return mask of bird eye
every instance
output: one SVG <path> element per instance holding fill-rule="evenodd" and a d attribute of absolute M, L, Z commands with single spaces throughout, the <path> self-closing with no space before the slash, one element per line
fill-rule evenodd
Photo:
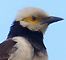
<path fill-rule="evenodd" d="M 32 16 L 32 19 L 35 20 L 36 20 L 36 17 Z"/>

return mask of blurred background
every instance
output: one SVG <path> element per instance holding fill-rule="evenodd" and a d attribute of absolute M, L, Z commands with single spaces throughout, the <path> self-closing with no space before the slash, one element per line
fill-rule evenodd
<path fill-rule="evenodd" d="M 50 16 L 54 16 L 61 17 L 65 20 L 57 22 L 50 25 L 47 30 L 44 36 L 44 43 L 47 48 L 48 56 L 49 56 L 49 60 L 66 60 L 66 0 L 0 0 L 0 43 L 4 41 L 5 40 L 6 40 L 8 34 L 10 29 L 10 27 L 12 24 L 12 23 L 15 19 L 16 15 L 20 9 L 23 9 L 25 7 L 35 7 L 40 8 L 47 12 L 47 14 L 48 12 Z"/>

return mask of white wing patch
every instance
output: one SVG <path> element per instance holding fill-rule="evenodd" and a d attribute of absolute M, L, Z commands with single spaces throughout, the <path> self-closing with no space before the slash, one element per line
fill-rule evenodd
<path fill-rule="evenodd" d="M 34 50 L 30 43 L 24 38 L 22 37 L 14 37 L 13 40 L 17 42 L 16 45 L 13 46 L 18 48 L 15 52 L 11 54 L 8 60 L 48 60 L 48 57 L 47 52 L 43 53 L 42 52 L 38 52 L 38 56 L 34 54 Z"/>
<path fill-rule="evenodd" d="M 25 38 L 21 37 L 14 37 L 13 40 L 17 42 L 15 46 L 13 46 L 18 48 L 16 52 L 15 50 L 15 52 L 11 54 L 10 58 L 7 60 L 32 60 L 33 54 L 34 54 L 34 50 L 31 45 Z"/>

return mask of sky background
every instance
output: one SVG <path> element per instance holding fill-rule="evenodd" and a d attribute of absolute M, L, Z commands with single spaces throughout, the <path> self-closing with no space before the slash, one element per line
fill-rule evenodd
<path fill-rule="evenodd" d="M 49 26 L 44 36 L 44 41 L 46 48 L 47 46 L 48 57 L 49 55 L 49 60 L 66 60 L 66 0 L 0 0 L 0 43 L 4 41 L 4 39 L 5 41 L 9 32 L 10 27 L 12 24 L 12 23 L 15 19 L 16 15 L 20 9 L 24 8 L 25 7 L 35 7 L 40 8 L 44 10 L 48 13 L 51 15 L 49 16 L 55 16 L 64 18 L 64 20 L 62 21 L 60 21 L 56 23 L 54 23 L 50 25 Z"/>

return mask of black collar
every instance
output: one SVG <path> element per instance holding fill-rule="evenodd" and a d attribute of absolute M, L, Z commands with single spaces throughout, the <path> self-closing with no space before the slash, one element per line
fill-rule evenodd
<path fill-rule="evenodd" d="M 43 51 L 44 48 L 46 51 L 46 48 L 44 44 L 43 43 L 43 34 L 39 31 L 32 31 L 25 27 L 22 27 L 18 21 L 14 21 L 13 25 L 11 27 L 10 31 L 8 35 L 8 38 L 13 38 L 11 37 L 19 36 L 27 38 L 29 42 L 30 42 L 34 49 L 35 54 L 36 53 L 40 51 Z"/>

